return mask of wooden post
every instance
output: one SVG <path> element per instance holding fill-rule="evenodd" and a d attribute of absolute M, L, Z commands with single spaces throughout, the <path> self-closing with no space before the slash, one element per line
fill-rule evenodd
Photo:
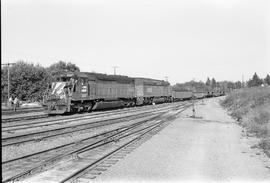
<path fill-rule="evenodd" d="M 7 93 L 8 93 L 7 97 L 7 101 L 9 100 L 10 96 L 10 74 L 9 65 L 13 65 L 16 63 L 8 63 L 4 64 L 0 64 L 3 65 L 7 65 L 8 77 L 7 75 L 8 79 L 8 86 Z M 7 106 L 7 102 L 6 103 Z"/>
<path fill-rule="evenodd" d="M 193 111 L 192 117 L 195 118 L 195 107 L 194 100 L 195 96 L 193 91 L 192 98 L 192 104 L 193 108 L 192 106 L 192 113 Z"/>

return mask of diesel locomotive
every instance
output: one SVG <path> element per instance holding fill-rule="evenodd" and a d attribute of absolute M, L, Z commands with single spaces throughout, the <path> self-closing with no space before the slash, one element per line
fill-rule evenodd
<path fill-rule="evenodd" d="M 55 82 L 52 82 L 49 92 L 46 96 L 43 105 L 48 114 L 61 114 L 75 112 L 91 111 L 93 110 L 117 107 L 132 106 L 148 104 L 168 102 L 172 101 L 172 88 L 169 82 L 159 80 L 144 78 L 136 78 L 125 76 L 113 75 L 109 75 L 97 73 L 79 72 L 67 72 L 60 75 Z"/>

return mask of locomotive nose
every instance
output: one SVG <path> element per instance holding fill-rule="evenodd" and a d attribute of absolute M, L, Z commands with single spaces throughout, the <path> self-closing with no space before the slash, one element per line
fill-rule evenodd
<path fill-rule="evenodd" d="M 60 98 L 61 99 L 65 98 L 65 94 L 64 87 L 66 86 L 66 82 L 56 82 L 52 84 L 52 92 L 51 94 L 56 96 Z"/>
<path fill-rule="evenodd" d="M 67 99 L 65 90 L 66 82 L 56 82 L 52 83 L 52 88 L 50 93 L 46 101 L 46 105 L 45 110 L 50 114 L 62 114 L 66 112 L 67 106 Z"/>

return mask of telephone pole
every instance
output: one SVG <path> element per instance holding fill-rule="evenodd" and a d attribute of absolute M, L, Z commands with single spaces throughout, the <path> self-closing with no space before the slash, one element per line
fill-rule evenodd
<path fill-rule="evenodd" d="M 242 73 L 242 87 L 245 87 L 244 80 L 244 75 Z"/>
<path fill-rule="evenodd" d="M 114 75 L 116 75 L 116 68 L 118 68 L 118 66 L 113 66 L 114 70 Z"/>
<path fill-rule="evenodd" d="M 165 81 L 168 82 L 168 76 L 165 76 Z"/>
<path fill-rule="evenodd" d="M 8 92 L 7 90 L 8 94 L 7 98 L 9 99 L 10 95 L 10 72 L 9 67 L 10 65 L 14 65 L 16 63 L 7 63 L 3 64 L 0 64 L 6 66 L 7 66 L 8 76 Z"/>

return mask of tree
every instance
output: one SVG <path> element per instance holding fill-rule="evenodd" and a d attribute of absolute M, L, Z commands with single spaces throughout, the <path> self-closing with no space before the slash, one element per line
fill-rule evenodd
<path fill-rule="evenodd" d="M 48 77 L 49 77 L 45 69 L 46 68 L 40 67 L 42 66 L 36 65 L 36 66 L 30 63 L 27 63 L 23 61 L 19 61 L 14 65 L 10 68 L 10 94 L 19 97 L 19 99 L 24 100 L 29 100 L 36 101 L 42 99 L 43 95 L 43 93 L 46 89 L 47 87 Z M 7 68 L 3 68 L 2 77 L 5 78 L 7 77 Z"/>
<path fill-rule="evenodd" d="M 190 81 L 188 82 L 182 83 L 180 84 L 178 83 L 173 86 L 174 91 L 175 90 L 182 91 L 192 91 L 201 92 L 210 91 L 209 89 L 208 91 L 208 86 L 206 86 L 204 82 L 200 81 L 199 82 L 195 81 Z"/>
<path fill-rule="evenodd" d="M 3 67 L 5 68 L 1 68 L 1 88 L 3 92 L 4 87 L 7 86 L 7 79 L 8 81 L 7 76 L 7 67 Z"/>
<path fill-rule="evenodd" d="M 235 85 L 236 84 L 230 81 L 227 83 L 227 89 L 230 91 L 236 88 Z"/>
<path fill-rule="evenodd" d="M 63 72 L 67 71 L 74 72 L 78 72 L 80 71 L 79 67 L 74 64 L 70 62 L 59 61 L 59 62 L 53 64 L 48 67 L 47 70 L 50 74 L 53 77 L 58 75 Z"/>
<path fill-rule="evenodd" d="M 207 79 L 207 80 L 205 84 L 208 86 L 212 85 L 211 84 L 211 82 L 208 76 Z"/>
<path fill-rule="evenodd" d="M 216 82 L 216 87 L 220 88 L 221 87 L 220 82 Z"/>
<path fill-rule="evenodd" d="M 238 89 L 242 87 L 242 83 L 239 81 L 238 81 L 234 83 L 236 89 Z"/>
<path fill-rule="evenodd" d="M 6 101 L 7 99 L 8 94 L 7 87 L 8 89 L 8 84 L 6 83 L 8 83 L 7 79 L 8 81 L 7 76 L 7 67 L 3 67 L 5 68 L 1 68 L 1 101 L 2 103 Z"/>
<path fill-rule="evenodd" d="M 252 78 L 252 80 L 251 78 L 248 82 L 248 87 L 252 87 L 259 86 L 263 83 L 261 79 L 260 79 L 256 73 L 255 71 L 255 73 Z"/>
<path fill-rule="evenodd" d="M 213 90 L 216 86 L 216 80 L 213 78 L 212 78 L 211 83 L 211 87 Z"/>
<path fill-rule="evenodd" d="M 264 83 L 268 85 L 270 85 L 270 77 L 268 73 L 265 79 L 264 78 Z"/>

